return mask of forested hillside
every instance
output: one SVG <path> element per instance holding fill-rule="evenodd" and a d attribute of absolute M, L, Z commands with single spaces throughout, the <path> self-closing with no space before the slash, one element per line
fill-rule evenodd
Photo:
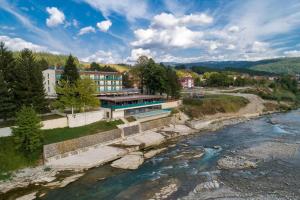
<path fill-rule="evenodd" d="M 65 63 L 68 57 L 68 55 L 62 55 L 54 54 L 43 52 L 33 52 L 33 54 L 37 60 L 45 59 L 47 62 L 49 66 L 63 66 Z M 15 58 L 19 56 L 20 52 L 15 52 L 13 53 Z M 79 66 L 79 62 L 80 63 L 77 57 L 75 57 L 75 61 L 78 66 Z"/>
<path fill-rule="evenodd" d="M 271 72 L 276 73 L 284 73 L 293 74 L 297 73 L 300 74 L 300 58 L 298 57 L 294 57 L 296 58 L 284 58 L 278 59 L 274 62 L 270 63 L 256 65 L 252 67 L 251 68 L 251 69 L 261 71 Z"/>

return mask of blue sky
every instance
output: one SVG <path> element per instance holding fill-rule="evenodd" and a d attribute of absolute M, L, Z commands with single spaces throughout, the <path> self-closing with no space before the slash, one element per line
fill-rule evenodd
<path fill-rule="evenodd" d="M 152 57 L 158 62 L 192 62 L 214 60 L 255 60 L 285 56 L 290 57 L 300 56 L 300 0 L 294 0 L 193 0 L 86 0 L 0 0 L 0 41 L 4 41 L 11 50 L 19 50 L 23 48 L 27 48 L 37 51 L 45 51 L 66 54 L 72 53 L 82 60 L 88 62 L 95 61 L 103 63 L 132 63 L 141 55 Z"/>

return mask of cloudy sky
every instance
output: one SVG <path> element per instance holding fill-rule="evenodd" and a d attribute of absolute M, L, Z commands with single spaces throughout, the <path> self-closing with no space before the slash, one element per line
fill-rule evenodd
<path fill-rule="evenodd" d="M 213 60 L 254 60 L 284 56 L 294 57 L 300 55 L 300 0 L 173 0 L 41 0 L 0 0 L 0 41 L 4 41 L 8 47 L 14 50 L 29 48 L 35 51 L 45 51 L 66 54 L 72 53 L 84 61 L 97 61 L 103 63 L 109 63 L 134 62 L 138 56 L 143 55 L 152 56 L 157 62 L 191 62 Z"/>

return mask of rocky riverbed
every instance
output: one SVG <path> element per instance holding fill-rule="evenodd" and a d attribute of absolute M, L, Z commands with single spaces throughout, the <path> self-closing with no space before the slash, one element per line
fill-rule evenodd
<path fill-rule="evenodd" d="M 168 147 L 155 156 L 147 159 L 135 170 L 127 170 L 105 167 L 100 167 L 89 171 L 77 181 L 63 188 L 50 191 L 41 199 L 161 199 L 184 199 L 188 200 L 209 199 L 293 199 L 299 199 L 300 177 L 300 157 L 299 153 L 300 129 L 300 111 L 294 111 L 289 113 L 275 114 L 269 117 L 264 117 L 236 125 L 232 125 L 214 132 L 202 132 L 202 134 L 188 135 L 166 143 Z M 100 175 L 106 170 L 110 171 L 103 180 Z M 269 118 L 278 123 L 275 124 L 269 123 Z M 144 156 L 153 150 L 143 152 Z"/>

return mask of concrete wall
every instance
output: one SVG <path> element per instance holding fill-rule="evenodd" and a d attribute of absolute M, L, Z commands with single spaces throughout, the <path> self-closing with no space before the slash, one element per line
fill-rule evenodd
<path fill-rule="evenodd" d="M 124 118 L 124 110 L 116 110 L 112 112 L 112 118 L 115 119 Z"/>
<path fill-rule="evenodd" d="M 141 131 L 146 131 L 152 129 L 161 127 L 165 126 L 170 125 L 172 121 L 172 117 L 167 117 L 159 119 L 143 122 L 141 124 Z"/>
<path fill-rule="evenodd" d="M 42 121 L 42 125 L 43 125 L 41 129 L 46 130 L 46 129 L 63 128 L 68 126 L 68 121 L 66 117 L 62 117 L 62 118 L 48 120 Z M 10 127 L 6 127 L 4 128 L 0 128 L 0 137 L 5 137 L 10 136 L 12 135 L 12 131 Z"/>
<path fill-rule="evenodd" d="M 40 129 L 50 129 L 59 128 L 63 128 L 68 126 L 68 121 L 67 117 L 63 117 L 63 118 L 54 119 L 42 121 L 43 127 Z"/>
<path fill-rule="evenodd" d="M 56 96 L 55 85 L 56 85 L 56 81 L 55 70 L 53 69 L 48 69 L 41 72 L 43 73 L 44 81 L 44 86 L 47 96 Z"/>
<path fill-rule="evenodd" d="M 6 127 L 4 128 L 0 128 L 0 137 L 4 137 L 11 136 L 12 135 L 12 131 L 10 127 Z"/>
<path fill-rule="evenodd" d="M 167 102 L 160 104 L 162 105 L 162 109 L 176 108 L 177 107 L 181 105 L 182 103 L 182 101 L 180 100 L 176 100 L 178 101 L 173 101 Z"/>
<path fill-rule="evenodd" d="M 77 127 L 87 125 L 104 119 L 105 117 L 105 115 L 104 110 L 98 110 L 100 111 L 87 112 L 83 113 L 79 113 L 73 114 L 75 115 L 69 114 L 67 115 L 68 121 L 68 125 L 70 128 L 75 127 Z"/>
<path fill-rule="evenodd" d="M 102 144 L 113 141 L 119 139 L 121 139 L 121 130 L 119 129 L 114 129 L 114 130 L 103 132 L 96 134 L 85 136 L 78 138 L 64 141 L 56 143 L 45 145 L 43 146 L 43 150 L 44 158 L 46 162 L 50 159 L 58 159 L 72 155 L 88 150 L 88 148 L 92 148 L 93 146 Z"/>

